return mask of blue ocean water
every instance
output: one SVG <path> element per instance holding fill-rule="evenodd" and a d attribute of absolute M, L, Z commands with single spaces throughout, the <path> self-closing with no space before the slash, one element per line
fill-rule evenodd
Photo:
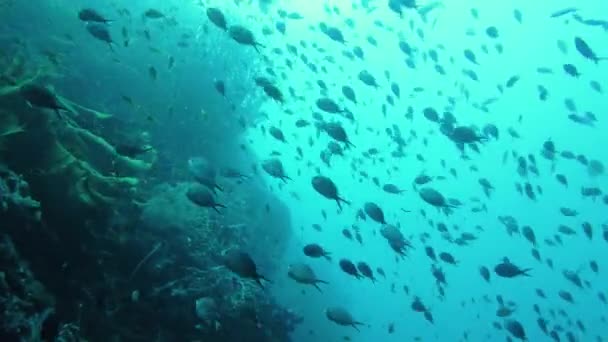
<path fill-rule="evenodd" d="M 116 127 L 99 125 L 120 135 L 134 134 L 164 152 L 156 162 L 156 182 L 184 180 L 186 160 L 200 154 L 220 165 L 237 165 L 248 173 L 253 169 L 268 191 L 288 209 L 291 225 L 283 227 L 289 240 L 274 243 L 261 226 L 254 233 L 254 260 L 276 243 L 284 246 L 260 271 L 272 281 L 264 291 L 303 320 L 291 335 L 293 341 L 498 341 L 519 339 L 506 328 L 514 321 L 521 323 L 528 341 L 602 341 L 608 339 L 605 266 L 608 240 L 607 195 L 583 196 L 584 188 L 606 189 L 606 133 L 608 61 L 606 4 L 598 1 L 430 1 L 409 6 L 413 2 L 396 0 L 340 1 L 154 1 L 47 1 L 2 3 L 1 39 L 20 38 L 29 51 L 36 51 L 42 59 L 49 50 L 62 59 L 55 72 L 54 89 L 85 106 L 121 115 Z M 396 226 L 411 244 L 404 257 L 396 253 L 381 234 L 382 225 L 366 214 L 358 215 L 370 201 L 382 208 L 387 224 Z M 112 45 L 93 39 L 75 13 L 89 7 L 108 14 Z M 207 8 L 219 8 L 230 26 L 241 25 L 252 31 L 259 46 L 241 44 L 208 19 Z M 287 277 L 289 264 L 308 263 L 322 281 L 321 291 Z M 319 174 L 331 179 L 347 202 L 342 208 L 313 189 L 310 181 Z M 334 122 L 344 128 L 353 147 L 338 141 L 344 152 L 325 161 L 331 138 L 326 124 Z M 339 259 L 369 263 L 377 280 L 356 279 L 339 269 Z M 339 326 L 326 317 L 327 308 L 344 307 L 361 326 Z M 260 164 L 272 156 L 279 158 L 290 180 L 282 181 L 264 171 Z M 426 188 L 434 188 L 450 200 L 440 209 L 423 200 L 419 192 Z M 494 269 L 506 260 L 530 272 L 513 278 L 499 277 Z M 331 252 L 332 260 L 308 258 L 301 249 L 314 242 Z M 270 98 L 256 83 L 259 76 L 270 80 L 282 92 L 283 101 Z M 340 113 L 324 112 L 315 102 L 324 97 L 337 102 Z M 456 265 L 428 257 L 427 248 L 454 255 Z M 600 60 L 587 59 L 576 45 L 577 37 L 587 43 Z M 167 14 L 157 22 L 140 15 L 151 7 Z M 433 322 L 411 308 L 416 298 L 420 298 Z M 378 87 L 367 85 L 358 78 L 363 70 L 374 76 Z M 517 230 L 510 233 L 500 219 L 509 216 L 517 220 Z M 332 39 L 322 23 L 343 33 L 344 43 Z M 447 284 L 438 285 L 431 267 L 441 268 Z M 344 97 L 342 86 L 353 88 L 357 104 Z M 522 233 L 528 225 L 536 236 L 536 247 Z M 471 141 L 454 134 L 456 127 L 474 135 Z M 382 187 L 393 183 L 404 192 L 393 195 Z M 269 133 L 274 126 L 286 137 L 282 143 Z M 583 280 L 580 288 L 563 274 L 568 272 Z M 513 310 L 508 317 L 498 317 L 497 310 L 505 306 Z M 483 280 L 479 270 L 483 266 L 491 272 L 489 281 Z M 439 114 L 435 121 L 423 113 L 430 107 Z M 565 64 L 574 65 L 580 75 L 568 75 Z M 486 194 L 479 180 L 486 179 L 493 189 Z M 427 184 L 414 184 L 420 175 L 431 177 Z M 573 296 L 572 304 L 558 295 L 564 290 Z M 496 127 L 499 136 L 490 136 L 486 127 Z M 390 9 L 387 2 L 403 9 L 401 15 Z M 225 95 L 218 93 L 218 80 L 225 84 Z M 590 237 L 582 227 L 587 222 L 592 228 Z M 546 320 L 547 332 L 539 327 L 539 319 Z M 344 237 L 345 229 L 361 239 Z M 308 126 L 297 127 L 297 120 L 307 120 Z M 217 196 L 220 203 L 230 195 L 225 193 Z M 379 266 L 387 277 L 376 274 Z M 119 14 L 126 8 L 132 15 Z"/>

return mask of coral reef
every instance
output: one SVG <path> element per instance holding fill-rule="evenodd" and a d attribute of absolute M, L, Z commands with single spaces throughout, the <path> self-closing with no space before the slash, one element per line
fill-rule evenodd
<path fill-rule="evenodd" d="M 40 341 L 44 322 L 53 314 L 53 298 L 44 287 L 34 276 L 28 266 L 19 256 L 11 239 L 3 233 L 0 237 L 0 263 L 2 271 L 0 273 L 0 310 L 3 318 L 0 322 L 0 339 L 7 341 L 17 340 L 24 337 L 26 341 Z"/>
<path fill-rule="evenodd" d="M 10 171 L 7 167 L 0 164 L 0 211 L 10 211 L 17 212 L 34 220 L 39 221 L 40 219 L 40 203 L 32 198 L 31 197 L 29 185 L 23 178 Z"/>
<path fill-rule="evenodd" d="M 6 44 L 0 59 L 0 270 L 0 311 L 3 315 L 0 325 L 0 341 L 120 341 L 187 341 L 191 340 L 220 341 L 290 341 L 289 334 L 301 319 L 274 302 L 272 295 L 255 284 L 240 279 L 220 265 L 218 258 L 226 249 L 245 247 L 268 274 L 272 273 L 290 235 L 288 211 L 265 190 L 264 186 L 255 182 L 237 185 L 223 184 L 227 190 L 220 199 L 228 208 L 219 215 L 193 205 L 186 197 L 185 171 L 176 179 L 161 180 L 153 174 L 158 152 L 152 148 L 143 155 L 126 155 L 112 142 L 120 135 L 115 128 L 125 124 L 111 114 L 90 108 L 62 96 L 51 87 L 58 66 L 49 55 L 45 61 L 31 55 L 23 42 L 15 41 Z M 56 111 L 29 105 L 19 91 L 29 84 L 41 85 L 50 90 L 65 110 Z M 197 316 L 196 303 L 201 298 L 213 298 L 213 320 L 207 321 Z M 165 181 L 175 181 L 177 185 L 166 185 Z"/>
<path fill-rule="evenodd" d="M 156 195 L 143 208 L 141 219 L 141 228 L 149 234 L 153 234 L 166 245 L 165 252 L 147 267 L 147 272 L 157 273 L 170 272 L 173 276 L 166 275 L 160 278 L 171 280 L 146 291 L 151 298 L 166 296 L 182 298 L 186 299 L 192 309 L 188 316 L 195 314 L 195 301 L 201 297 L 215 298 L 219 325 L 207 326 L 198 321 L 200 333 L 212 340 L 233 341 L 242 341 L 245 337 L 260 336 L 255 341 L 289 341 L 289 333 L 294 329 L 300 318 L 281 308 L 255 283 L 239 279 L 219 263 L 219 257 L 224 251 L 245 246 L 253 246 L 255 237 L 249 234 L 245 227 L 254 227 L 251 231 L 262 228 L 262 224 L 270 234 L 272 225 L 255 215 L 245 215 L 247 203 L 254 203 L 244 200 L 252 193 L 247 191 L 233 192 L 227 205 L 230 211 L 220 216 L 213 212 L 194 205 L 187 200 L 185 194 L 189 184 L 181 183 L 175 186 L 162 185 L 155 190 Z M 282 249 L 278 243 L 276 254 Z M 267 247 L 265 255 L 272 255 Z"/>

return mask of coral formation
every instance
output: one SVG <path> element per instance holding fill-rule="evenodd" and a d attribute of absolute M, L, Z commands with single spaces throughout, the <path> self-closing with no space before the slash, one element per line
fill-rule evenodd
<path fill-rule="evenodd" d="M 7 167 L 0 164 L 0 211 L 6 211 L 11 210 L 22 214 L 36 220 L 40 220 L 40 203 L 32 198 L 31 197 L 29 185 L 23 178 L 10 171 Z"/>
<path fill-rule="evenodd" d="M 113 115 L 92 109 L 54 93 L 64 110 L 58 112 L 29 105 L 20 94 L 20 88 L 30 84 L 47 84 L 54 76 L 53 66 L 26 57 L 26 50 L 22 44 L 14 44 L 0 59 L 0 158 L 0 263 L 3 270 L 0 274 L 0 310 L 4 315 L 0 327 L 0 339 L 34 341 L 119 340 L 146 341 L 153 340 L 289 341 L 289 334 L 302 319 L 278 305 L 269 294 L 250 282 L 243 281 L 222 266 L 218 259 L 222 252 L 231 248 L 248 248 L 265 271 L 272 272 L 289 236 L 289 219 L 286 209 L 259 184 L 240 184 L 237 188 L 229 185 L 222 201 L 228 208 L 219 215 L 194 205 L 185 196 L 187 182 L 171 186 L 149 177 L 157 158 L 155 149 L 147 150 L 144 156 L 122 155 L 112 140 L 115 126 L 119 126 Z M 213 325 L 197 317 L 196 302 L 202 298 L 214 298 Z M 266 248 L 260 233 L 273 241 L 273 249 Z M 274 207 L 271 214 L 261 203 Z"/>

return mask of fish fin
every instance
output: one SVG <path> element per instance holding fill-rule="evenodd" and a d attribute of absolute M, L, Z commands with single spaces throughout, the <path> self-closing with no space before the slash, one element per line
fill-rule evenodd
<path fill-rule="evenodd" d="M 314 283 L 313 286 L 321 293 L 323 293 L 322 289 L 319 287 L 317 283 Z M 319 282 L 321 281 L 316 281 Z"/>

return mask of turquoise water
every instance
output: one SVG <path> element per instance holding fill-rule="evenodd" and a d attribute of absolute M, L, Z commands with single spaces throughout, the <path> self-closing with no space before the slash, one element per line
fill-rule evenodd
<path fill-rule="evenodd" d="M 563 340 L 600 341 L 608 339 L 606 288 L 608 228 L 606 195 L 583 197 L 581 188 L 606 189 L 606 171 L 590 172 L 590 165 L 606 164 L 608 96 L 608 60 L 592 61 L 583 57 L 575 45 L 575 37 L 583 38 L 599 57 L 608 57 L 608 23 L 594 25 L 589 19 L 607 20 L 608 6 L 600 1 L 429 1 L 414 9 L 404 8 L 402 17 L 389 9 L 386 1 L 273 1 L 262 5 L 256 1 L 139 1 L 137 5 L 96 1 L 45 1 L 39 4 L 3 4 L 2 39 L 19 34 L 32 51 L 57 50 L 63 59 L 54 84 L 68 98 L 78 97 L 80 104 L 122 114 L 117 132 L 138 131 L 166 153 L 157 162 L 155 183 L 182 181 L 173 169 L 182 169 L 190 157 L 198 155 L 251 172 L 253 166 L 264 185 L 289 211 L 291 226 L 277 227 L 292 232 L 281 254 L 273 254 L 272 269 L 258 265 L 271 282 L 266 291 L 281 305 L 304 318 L 292 334 L 293 341 L 499 341 L 514 337 L 504 327 L 512 319 L 522 324 L 528 341 L 550 341 L 552 332 Z M 322 113 L 323 122 L 340 122 L 354 146 L 325 164 L 320 157 L 331 139 L 314 113 L 322 112 L 314 103 L 321 97 L 330 98 L 353 115 Z M 380 206 L 388 223 L 397 226 L 413 247 L 400 258 L 381 235 L 382 224 L 356 216 L 368 201 Z M 115 21 L 108 25 L 116 43 L 111 47 L 92 38 L 73 14 L 83 7 L 94 7 Z M 458 126 L 472 127 L 480 141 L 461 148 L 422 112 L 428 108 L 455 116 Z M 261 50 L 237 43 L 205 16 L 206 7 L 220 8 L 230 25 L 242 25 L 253 32 Z M 335 202 L 320 195 L 311 187 L 311 179 L 320 174 L 333 180 L 349 204 L 339 211 Z M 321 291 L 297 283 L 286 275 L 289 264 L 308 263 L 321 280 Z M 378 282 L 347 276 L 337 264 L 341 258 L 369 263 Z M 462 202 L 447 211 L 424 202 L 418 192 L 427 186 L 439 190 L 445 197 Z M 514 216 L 520 229 L 529 225 L 535 233 L 540 261 L 532 256 L 532 244 L 520 233 L 508 234 L 501 217 Z M 291 180 L 283 182 L 262 171 L 260 161 L 276 153 Z M 159 25 L 147 23 L 135 14 L 128 20 L 117 14 L 123 7 L 136 14 L 154 7 L 170 15 Z M 346 308 L 362 326 L 339 326 L 327 319 L 325 309 L 336 306 Z M 529 277 L 502 278 L 493 271 L 505 259 L 529 271 Z M 270 99 L 253 80 L 261 76 L 271 79 L 284 96 L 284 103 Z M 332 261 L 307 258 L 301 248 L 316 242 L 332 253 Z M 457 265 L 431 260 L 425 253 L 425 247 L 454 255 Z M 260 228 L 254 258 L 271 248 L 270 234 Z M 345 44 L 331 40 L 318 26 L 322 22 L 343 32 Z M 434 317 L 432 324 L 410 306 L 418 296 Z M 432 264 L 443 269 L 448 284 L 439 289 L 431 272 Z M 497 317 L 499 295 L 515 310 L 508 318 Z M 375 77 L 378 88 L 367 86 L 357 77 L 363 69 Z M 553 161 L 543 157 L 543 145 L 552 140 L 557 152 Z M 584 281 L 581 289 L 564 277 L 564 270 L 574 271 Z M 397 126 L 405 143 L 401 150 L 387 132 Z M 346 84 L 356 92 L 357 105 L 345 98 L 341 90 Z M 498 128 L 499 138 L 483 136 L 483 128 L 490 123 Z M 281 129 L 287 142 L 280 142 L 268 133 L 270 126 Z M 534 188 L 535 200 L 516 189 L 527 182 Z M 406 191 L 390 195 L 381 187 L 389 182 Z M 363 242 L 345 238 L 342 229 L 356 230 Z M 563 71 L 565 63 L 574 64 L 581 76 L 574 77 Z M 428 184 L 414 186 L 414 178 L 424 174 L 433 178 Z M 518 174 L 518 157 L 527 159 L 527 175 Z M 487 196 L 478 180 L 486 178 L 495 189 Z M 219 79 L 226 83 L 226 97 L 219 95 L 214 85 Z M 464 246 L 458 240 L 463 232 L 476 236 Z M 478 272 L 481 265 L 491 270 L 489 283 Z M 403 40 L 413 48 L 409 57 L 398 47 Z M 363 50 L 364 58 L 348 57 L 356 46 Z M 567 290 L 575 300 L 570 304 L 557 294 Z M 591 223 L 593 238 L 587 238 L 581 225 Z M 279 12 L 298 13 L 302 19 L 282 18 Z M 574 228 L 575 235 L 559 232 L 560 224 Z M 547 320 L 548 334 L 540 330 L 537 319 Z M 559 208 L 572 208 L 578 215 L 566 217 Z M 464 56 L 467 48 L 475 54 L 477 65 Z M 491 38 L 485 31 L 494 26 L 499 36 Z M 566 187 L 555 178 L 559 173 L 569 180 Z M 551 15 L 572 6 L 577 10 L 561 15 Z M 400 98 L 391 91 L 392 83 L 399 84 Z M 567 155 L 584 155 L 587 165 Z M 285 23 L 285 34 L 274 28 L 278 22 Z M 547 99 L 539 99 L 539 87 L 546 89 Z M 295 127 L 300 118 L 311 123 L 305 127 Z M 571 120 L 570 114 L 586 120 L 584 124 Z M 386 271 L 386 278 L 376 274 L 377 266 Z M 437 230 L 440 223 L 447 225 L 447 234 Z M 288 51 L 288 44 L 297 47 L 297 56 Z M 155 67 L 157 80 L 151 80 L 150 67 Z M 590 269 L 591 261 L 598 263 L 598 273 Z M 121 35 L 121 27 L 128 27 L 128 37 Z M 148 29 L 152 40 L 146 40 L 143 29 Z M 316 65 L 316 73 L 302 59 Z M 478 80 L 464 74 L 473 70 Z M 318 86 L 319 79 L 325 83 L 327 91 Z M 537 296 L 540 288 L 547 298 Z"/>
<path fill-rule="evenodd" d="M 444 6 L 429 13 L 429 24 L 422 24 L 413 11 L 405 11 L 405 19 L 400 19 L 377 2 L 378 9 L 370 13 L 335 0 L 342 15 L 328 14 L 321 5 L 290 3 L 289 8 L 303 13 L 305 23 L 288 25 L 286 42 L 315 41 L 341 62 L 343 72 L 332 66 L 327 76 L 312 74 L 302 67 L 289 76 L 288 85 L 314 83 L 303 95 L 308 99 L 319 97 L 314 81 L 321 78 L 329 84 L 329 96 L 340 98 L 340 86 L 352 83 L 359 100 L 357 107 L 342 101 L 355 115 L 355 123 L 345 125 L 356 148 L 346 152 L 346 157 L 333 157 L 331 169 L 320 166 L 323 174 L 335 180 L 343 197 L 355 203 L 338 215 L 335 203 L 323 199 L 309 189 L 306 180 L 317 173 L 303 162 L 287 163 L 287 174 L 302 173 L 281 191 L 292 209 L 293 226 L 301 228 L 288 261 L 302 260 L 300 249 L 305 243 L 318 242 L 337 256 L 384 267 L 389 279 L 374 283 L 354 280 L 322 259 L 313 264 L 319 277 L 332 283 L 321 293 L 309 289 L 305 295 L 287 279 L 280 284 L 282 296 L 307 318 L 298 333 L 298 340 L 336 340 L 344 334 L 357 341 L 392 340 L 455 341 L 467 339 L 473 341 L 503 340 L 508 333 L 496 330 L 491 323 L 504 321 L 496 315 L 496 294 L 518 305 L 513 317 L 522 323 L 530 341 L 551 340 L 538 327 L 532 306 L 537 303 L 550 328 L 560 326 L 562 339 L 569 330 L 578 341 L 606 338 L 605 305 L 597 297 L 606 281 L 605 273 L 594 274 L 588 267 L 590 259 L 602 263 L 606 242 L 600 236 L 605 219 L 605 203 L 581 198 L 581 186 L 605 186 L 605 176 L 591 177 L 580 163 L 558 158 L 553 171 L 551 163 L 540 156 L 543 142 L 551 138 L 559 150 L 569 150 L 605 162 L 602 114 L 606 112 L 606 96 L 589 87 L 591 79 L 605 84 L 607 65 L 590 62 L 579 56 L 572 42 L 574 36 L 582 36 L 600 53 L 607 31 L 578 24 L 569 17 L 550 18 L 554 11 L 574 4 L 583 16 L 601 13 L 601 4 L 594 2 L 480 2 L 444 1 Z M 458 148 L 421 114 L 428 105 L 440 111 L 448 106 L 446 96 L 456 97 L 456 104 L 451 110 L 463 125 L 495 124 L 500 130 L 500 138 L 480 146 L 481 153 L 466 151 L 471 160 L 463 161 Z M 414 249 L 406 259 L 395 262 L 395 255 L 378 233 L 379 223 L 354 221 L 354 211 L 370 200 L 381 205 L 389 223 L 400 224 L 405 235 L 413 237 Z M 457 198 L 466 204 L 447 217 L 425 204 L 409 186 L 420 173 L 448 178 L 432 184 L 447 196 Z M 419 235 L 430 234 L 427 244 L 437 251 L 450 251 L 459 262 L 459 266 L 441 265 L 448 280 L 443 300 L 439 296 Z M 517 193 L 514 184 L 525 180 L 516 173 L 517 165 L 511 153 L 536 156 L 540 176 L 529 176 L 530 183 L 541 186 L 544 192 L 535 202 Z M 521 225 L 529 225 L 535 230 L 542 259 L 553 259 L 553 269 L 531 257 L 531 244 L 520 235 L 509 236 L 496 217 L 511 214 Z M 359 333 L 336 327 L 326 320 L 321 310 L 330 304 L 348 307 L 355 318 L 370 325 Z M 343 46 L 307 29 L 310 16 L 344 29 L 344 19 L 353 18 L 357 28 L 343 30 L 347 44 Z M 406 158 L 398 159 L 389 156 L 395 147 L 383 131 L 395 123 L 407 138 L 411 129 L 419 136 L 405 147 Z M 581 111 L 592 111 L 601 117 L 594 128 L 578 125 L 569 120 L 563 101 L 570 97 Z M 531 278 L 500 279 L 491 271 L 504 257 L 531 270 Z M 479 238 L 463 248 L 447 242 L 428 221 L 447 223 L 452 235 L 471 231 Z M 402 98 L 384 116 L 380 110 L 391 85 L 382 75 L 386 69 L 401 87 Z M 357 174 L 361 170 L 385 183 L 394 183 L 408 190 L 401 196 L 390 195 Z M 548 247 L 542 240 L 552 239 L 561 223 L 576 228 L 577 236 L 563 238 L 563 245 Z M 413 294 L 420 297 L 433 313 L 435 324 L 431 325 L 410 308 Z M 399 35 L 415 48 L 416 69 L 408 68 L 397 45 Z M 292 153 L 293 145 L 281 149 L 257 132 L 251 132 L 261 156 L 275 149 Z M 563 277 L 562 269 L 577 270 L 592 286 L 580 291 Z M 355 78 L 361 69 L 367 69 L 378 78 L 379 90 L 370 89 Z M 431 48 L 437 49 L 440 63 L 447 71 L 446 77 L 435 73 L 433 64 L 422 59 Z M 339 231 L 354 224 L 360 228 L 364 244 L 346 240 Z M 363 47 L 365 60 L 348 61 L 341 57 L 342 51 L 356 45 Z M 490 199 L 485 198 L 477 179 L 485 176 L 496 188 Z M 582 77 L 575 79 L 565 74 L 560 66 L 571 62 L 579 68 Z M 584 220 L 593 224 L 595 235 L 591 242 L 582 235 L 580 225 Z M 514 75 L 522 77 L 515 86 L 500 93 L 496 88 Z M 489 212 L 471 213 L 473 196 L 486 204 Z M 465 48 L 475 51 L 480 66 L 473 66 L 462 56 Z M 484 113 L 472 106 L 490 97 L 498 99 Z M 305 152 L 306 159 L 316 161 L 324 140 Z M 563 301 L 556 292 L 567 289 L 576 297 L 574 306 Z M 478 274 L 480 264 L 488 267 L 493 275 L 489 285 Z M 462 67 L 475 70 L 481 81 L 475 83 L 461 74 Z M 580 212 L 577 218 L 562 217 L 559 207 L 572 207 Z M 499 39 L 491 39 L 484 34 L 486 26 L 498 27 Z M 536 86 L 543 85 L 549 92 L 548 101 L 539 101 Z M 424 41 L 407 28 L 410 20 L 425 33 Z M 556 181 L 554 173 L 566 174 L 570 183 L 567 189 Z M 296 113 L 306 116 L 312 101 L 297 104 Z M 363 158 L 362 152 L 375 147 L 381 152 L 377 158 Z M 293 131 L 298 142 L 306 140 L 310 132 Z M 537 74 L 537 67 L 550 67 L 555 73 L 551 75 Z M 565 54 L 559 51 L 556 41 L 563 40 L 569 49 Z M 302 201 L 292 200 L 285 189 L 297 191 Z M 408 105 L 414 108 L 414 120 L 404 118 Z M 458 177 L 452 177 L 439 161 L 458 171 Z M 524 17 L 521 24 L 514 19 L 513 11 L 518 8 Z M 365 41 L 369 34 L 378 40 L 377 49 Z M 522 138 L 510 138 L 507 129 L 513 127 Z M 492 46 L 497 43 L 504 45 L 504 53 L 498 54 Z M 395 32 L 373 26 L 377 19 Z M 277 118 L 285 125 L 291 119 L 277 112 Z M 535 288 L 543 289 L 548 299 L 537 297 Z M 387 336 L 387 326 L 394 321 L 395 333 Z M 572 323 L 579 320 L 586 326 L 584 333 Z M 471 94 L 468 102 L 460 92 L 461 86 Z M 310 227 L 316 222 L 325 229 L 320 233 Z M 472 7 L 479 11 L 479 20 L 471 18 Z M 566 314 L 550 318 L 549 310 Z M 480 46 L 485 44 L 491 52 L 482 54 Z M 328 213 L 327 221 L 319 216 L 321 209 Z M 414 87 L 425 88 L 421 93 L 412 93 Z M 410 296 L 404 294 L 403 285 L 409 286 Z M 468 29 L 476 32 L 472 37 L 465 34 Z M 425 162 L 414 159 L 420 153 Z M 404 214 L 401 207 L 413 211 Z M 503 163 L 503 153 L 510 155 Z M 355 160 L 358 168 L 350 168 Z M 427 218 L 419 214 L 425 209 Z"/>

